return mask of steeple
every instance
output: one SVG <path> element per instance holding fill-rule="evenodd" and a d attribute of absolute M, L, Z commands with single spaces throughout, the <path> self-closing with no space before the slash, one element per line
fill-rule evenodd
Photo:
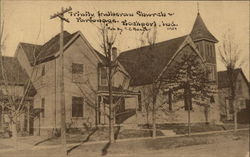
<path fill-rule="evenodd" d="M 199 10 L 197 7 L 198 11 L 197 16 L 191 32 L 190 35 L 194 41 L 205 40 L 206 40 L 216 43 L 219 41 L 210 33 L 202 19 L 199 12 Z"/>

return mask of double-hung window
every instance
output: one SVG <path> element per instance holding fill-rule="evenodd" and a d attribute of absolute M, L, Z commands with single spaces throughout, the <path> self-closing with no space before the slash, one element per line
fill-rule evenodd
<path fill-rule="evenodd" d="M 75 82 L 82 82 L 83 78 L 84 68 L 83 64 L 73 63 L 72 64 L 72 81 Z"/>
<path fill-rule="evenodd" d="M 73 95 L 72 100 L 72 117 L 83 117 L 83 109 L 84 101 L 83 97 L 74 97 Z"/>

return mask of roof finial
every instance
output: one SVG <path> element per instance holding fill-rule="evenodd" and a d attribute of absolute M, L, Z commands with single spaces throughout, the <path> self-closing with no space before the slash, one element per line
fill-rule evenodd
<path fill-rule="evenodd" d="M 197 0 L 197 12 L 199 16 L 199 2 Z"/>

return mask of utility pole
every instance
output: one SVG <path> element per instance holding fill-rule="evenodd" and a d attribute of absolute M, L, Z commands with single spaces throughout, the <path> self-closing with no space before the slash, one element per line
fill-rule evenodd
<path fill-rule="evenodd" d="M 64 67 L 63 50 L 63 22 L 65 21 L 69 23 L 69 20 L 65 18 L 64 19 L 64 14 L 73 9 L 71 7 L 64 9 L 62 6 L 61 11 L 62 12 L 58 12 L 50 17 L 50 19 L 53 19 L 59 17 L 61 22 L 60 42 L 60 47 L 59 66 L 59 70 L 60 86 L 60 95 L 61 113 L 61 140 L 63 155 L 64 153 L 66 157 L 67 155 L 66 138 L 66 127 L 65 120 L 66 122 L 65 105 L 65 101 L 64 84 Z"/>

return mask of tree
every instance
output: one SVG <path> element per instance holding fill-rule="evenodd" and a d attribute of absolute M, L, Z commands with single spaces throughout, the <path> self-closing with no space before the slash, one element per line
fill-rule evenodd
<path fill-rule="evenodd" d="M 8 118 L 10 122 L 9 123 L 11 129 L 12 137 L 16 142 L 17 140 L 18 127 L 18 122 L 21 116 L 27 112 L 25 111 L 29 111 L 31 104 L 32 106 L 31 101 L 29 96 L 33 91 L 34 93 L 34 88 L 33 83 L 37 81 L 42 77 L 37 77 L 37 69 L 33 68 L 28 78 L 21 87 L 17 87 L 15 81 L 19 81 L 21 80 L 20 76 L 26 72 L 19 68 L 16 68 L 20 65 L 16 65 L 16 62 L 11 62 L 14 60 L 6 60 L 6 58 L 12 58 L 16 60 L 18 63 L 17 58 L 11 57 L 6 57 L 3 55 L 5 50 L 5 40 L 3 36 L 4 36 L 4 22 L 3 20 L 1 27 L 0 37 L 1 41 L 0 58 L 0 67 L 1 71 L 0 72 L 2 89 L 1 90 L 1 102 L 2 110 L 5 110 L 7 114 Z M 32 65 L 35 65 L 38 57 L 40 56 L 36 54 L 36 47 L 34 46 L 32 52 L 34 59 L 34 63 L 33 61 Z M 8 69 L 10 64 L 13 69 Z M 40 32 L 39 30 L 37 38 L 39 37 Z M 32 115 L 31 111 L 28 115 Z M 18 69 L 18 71 L 15 70 Z M 19 89 L 22 88 L 21 90 Z"/>
<path fill-rule="evenodd" d="M 148 123 L 148 118 L 151 111 L 152 117 L 152 137 L 155 138 L 157 129 L 156 128 L 156 115 L 157 111 L 162 104 L 158 104 L 157 102 L 157 98 L 160 92 L 161 92 L 162 83 L 159 78 L 154 78 L 151 86 L 150 87 L 146 87 L 147 89 L 147 91 L 150 96 L 144 100 L 143 101 L 145 106 L 147 117 L 147 121 Z M 151 28 L 150 28 L 148 32 L 142 32 L 140 40 L 142 48 L 146 42 L 150 48 L 151 51 L 154 51 L 157 38 L 157 27 L 155 26 Z M 154 57 L 146 54 L 146 56 L 149 61 L 153 61 Z M 151 67 L 152 69 L 155 67 Z"/>
<path fill-rule="evenodd" d="M 186 53 L 181 57 L 179 61 L 174 61 L 173 65 L 174 65 L 172 69 L 169 71 L 171 71 L 167 76 L 169 77 L 162 78 L 164 82 L 167 86 L 168 90 L 177 95 L 177 99 L 181 99 L 184 100 L 184 107 L 188 112 L 188 135 L 190 135 L 191 131 L 191 118 L 190 111 L 191 111 L 193 107 L 192 106 L 193 102 L 199 105 L 204 107 L 204 111 L 206 120 L 208 119 L 207 114 L 208 116 L 208 108 L 210 107 L 209 102 L 213 97 L 214 92 L 215 94 L 215 89 L 213 89 L 213 82 L 208 79 L 208 72 L 201 60 L 197 54 L 188 54 Z"/>
<path fill-rule="evenodd" d="M 237 94 L 235 93 L 236 85 L 236 73 L 234 72 L 236 68 L 241 66 L 244 64 L 244 60 L 240 58 L 241 51 L 238 46 L 238 45 L 235 41 L 233 32 L 231 30 L 227 30 L 223 35 L 223 39 L 222 43 L 218 48 L 220 59 L 227 71 L 227 76 L 229 87 L 229 99 L 230 105 L 233 110 L 234 116 L 234 131 L 238 130 L 237 129 L 237 117 L 238 107 L 235 101 L 236 100 L 236 96 Z"/>
<path fill-rule="evenodd" d="M 109 142 L 112 143 L 115 141 L 114 132 L 114 125 L 115 115 L 114 117 L 115 111 L 115 107 L 113 103 L 113 86 L 112 79 L 114 75 L 115 71 L 115 70 L 118 66 L 117 60 L 117 56 L 114 55 L 112 51 L 114 47 L 115 42 L 117 37 L 117 32 L 114 31 L 116 30 L 111 30 L 109 29 L 109 25 L 105 23 L 100 23 L 100 27 L 98 27 L 101 37 L 101 42 L 100 46 L 102 50 L 105 57 L 106 62 L 104 66 L 106 67 L 108 84 L 109 102 L 109 116 L 108 114 L 109 122 Z"/>

